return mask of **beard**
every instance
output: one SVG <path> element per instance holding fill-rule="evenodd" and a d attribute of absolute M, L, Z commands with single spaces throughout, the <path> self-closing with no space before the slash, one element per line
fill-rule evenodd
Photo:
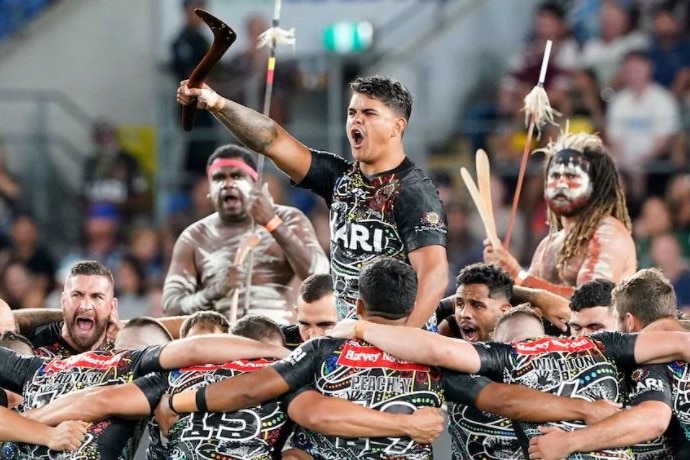
<path fill-rule="evenodd" d="M 81 333 L 75 317 L 67 327 L 68 334 L 73 343 L 82 350 L 90 350 L 104 335 L 108 325 L 108 320 L 95 320 L 92 329 L 87 333 Z"/>
<path fill-rule="evenodd" d="M 589 203 L 591 197 L 590 194 L 582 195 L 571 198 L 560 194 L 555 198 L 546 198 L 548 208 L 556 215 L 568 218 L 577 216 L 586 208 Z"/>

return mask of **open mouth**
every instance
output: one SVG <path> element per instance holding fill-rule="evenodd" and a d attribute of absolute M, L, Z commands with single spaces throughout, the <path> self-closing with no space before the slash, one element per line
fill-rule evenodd
<path fill-rule="evenodd" d="M 479 341 L 479 333 L 478 329 L 472 326 L 467 325 L 463 325 L 460 329 L 462 338 L 467 341 L 471 342 L 475 342 Z"/>
<path fill-rule="evenodd" d="M 224 205 L 231 206 L 235 206 L 241 203 L 239 194 L 237 191 L 231 190 L 232 191 L 223 192 L 221 195 L 221 200 Z"/>
<path fill-rule="evenodd" d="M 354 129 L 351 131 L 351 135 L 353 147 L 357 148 L 361 147 L 362 144 L 364 140 L 364 136 L 362 132 L 358 129 Z"/>
<path fill-rule="evenodd" d="M 95 324 L 94 320 L 87 318 L 77 318 L 76 323 L 78 330 L 82 332 L 88 332 L 92 331 L 95 325 Z"/>

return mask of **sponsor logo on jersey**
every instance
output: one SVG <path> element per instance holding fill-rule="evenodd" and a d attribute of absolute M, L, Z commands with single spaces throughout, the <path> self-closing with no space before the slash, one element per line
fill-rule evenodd
<path fill-rule="evenodd" d="M 114 355 L 110 354 L 107 355 L 92 353 L 78 355 L 62 360 L 53 360 L 47 363 L 44 369 L 45 373 L 58 372 L 66 369 L 77 368 L 95 369 L 102 370 L 121 366 L 122 360 L 129 357 L 122 354 L 118 354 Z"/>
<path fill-rule="evenodd" d="M 264 359 L 256 359 L 254 360 L 238 360 L 225 363 L 221 365 L 210 365 L 192 366 L 185 368 L 179 370 L 182 372 L 210 372 L 223 369 L 240 371 L 241 372 L 250 372 L 261 369 L 275 362 Z"/>
<path fill-rule="evenodd" d="M 403 250 L 403 245 L 398 236 L 394 226 L 378 220 L 364 220 L 356 222 L 344 222 L 335 215 L 331 223 L 334 230 L 333 235 L 331 239 L 333 243 L 345 249 L 353 251 L 360 251 L 370 253 L 383 253 L 384 251 L 388 254 Z"/>
<path fill-rule="evenodd" d="M 350 367 L 365 368 L 380 368 L 391 369 L 401 371 L 423 371 L 427 372 L 431 369 L 427 366 L 400 360 L 381 350 L 375 347 L 369 346 L 362 346 L 352 342 L 348 342 L 342 349 L 337 364 Z"/>
<path fill-rule="evenodd" d="M 588 337 L 560 339 L 549 337 L 542 338 L 527 342 L 520 342 L 514 345 L 517 354 L 534 355 L 553 352 L 561 352 L 568 353 L 585 351 L 596 348 L 596 344 Z"/>

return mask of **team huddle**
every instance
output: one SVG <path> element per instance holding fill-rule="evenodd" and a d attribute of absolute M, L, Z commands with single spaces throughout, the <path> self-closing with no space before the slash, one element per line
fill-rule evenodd
<path fill-rule="evenodd" d="M 401 83 L 379 76 L 354 80 L 346 127 L 354 162 L 304 146 L 271 119 L 220 96 L 207 86 L 195 90 L 182 81 L 177 93 L 178 102 L 210 111 L 246 147 L 222 146 L 208 159 L 207 174 L 215 213 L 191 225 L 178 239 L 165 283 L 163 304 L 170 317 L 118 321 L 113 274 L 100 262 L 84 260 L 73 264 L 62 293 L 61 309 L 12 313 L 7 305 L 0 305 L 0 434 L 2 459 L 131 459 L 143 439 L 150 459 L 434 459 L 432 443 L 445 429 L 450 434 L 453 459 L 654 459 L 690 457 L 690 402 L 687 397 L 690 337 L 678 319 L 674 288 L 658 269 L 638 270 L 628 214 L 615 166 L 598 136 L 567 133 L 547 147 L 544 187 L 551 231 L 538 247 L 528 270 L 523 270 L 507 248 L 486 242 L 483 263 L 464 266 L 457 275 L 455 295 L 443 299 L 449 273 L 445 250 L 447 233 L 443 205 L 432 181 L 405 155 L 402 140 L 412 109 L 412 97 Z M 295 184 L 322 196 L 330 209 L 330 267 L 308 220 L 296 209 L 275 205 L 260 185 L 253 152 L 269 157 Z M 293 312 L 286 302 L 287 284 L 294 276 L 302 280 Z M 249 278 L 239 254 L 249 242 L 254 260 Z"/>

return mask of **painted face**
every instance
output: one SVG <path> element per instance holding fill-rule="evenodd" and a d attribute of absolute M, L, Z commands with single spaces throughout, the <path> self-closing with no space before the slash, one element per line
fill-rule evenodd
<path fill-rule="evenodd" d="M 456 292 L 456 305 L 455 314 L 461 333 L 461 337 L 469 342 L 486 341 L 491 339 L 491 335 L 499 318 L 510 306 L 508 301 L 504 298 L 491 298 L 489 288 L 484 284 L 469 284 L 459 286 Z"/>
<path fill-rule="evenodd" d="M 351 146 L 352 155 L 354 159 L 368 165 L 374 165 L 381 160 L 388 146 L 396 136 L 395 125 L 400 118 L 393 110 L 380 101 L 364 94 L 354 93 L 350 101 L 346 126 L 347 136 Z"/>
<path fill-rule="evenodd" d="M 591 179 L 589 174 L 590 164 L 586 157 L 579 152 L 571 149 L 559 151 L 553 158 L 549 167 L 544 194 L 545 199 L 551 211 L 560 216 L 569 217 L 577 215 L 589 201 L 592 193 Z"/>
<path fill-rule="evenodd" d="M 75 346 L 81 351 L 89 350 L 103 341 L 111 312 L 115 309 L 117 302 L 114 298 L 113 286 L 108 278 L 98 275 L 75 275 L 68 278 L 65 284 L 61 300 L 64 319 L 69 337 Z"/>
<path fill-rule="evenodd" d="M 297 299 L 297 318 L 298 326 L 301 338 L 305 342 L 317 337 L 321 337 L 325 335 L 325 331 L 335 326 L 337 322 L 337 317 L 334 296 L 331 292 L 320 299 L 310 303 L 305 302 L 300 298 Z"/>
<path fill-rule="evenodd" d="M 235 221 L 244 220 L 247 216 L 246 203 L 246 199 L 253 186 L 253 180 L 244 167 L 222 166 L 210 170 L 208 178 L 209 182 L 209 190 L 210 198 L 215 210 L 218 212 L 222 220 L 227 221 Z"/>
<path fill-rule="evenodd" d="M 615 315 L 612 311 L 612 307 L 602 306 L 595 306 L 588 308 L 582 308 L 579 312 L 573 311 L 571 315 L 570 327 L 572 335 L 577 337 L 582 336 L 588 336 L 596 332 L 603 331 L 617 331 L 617 320 Z"/>

